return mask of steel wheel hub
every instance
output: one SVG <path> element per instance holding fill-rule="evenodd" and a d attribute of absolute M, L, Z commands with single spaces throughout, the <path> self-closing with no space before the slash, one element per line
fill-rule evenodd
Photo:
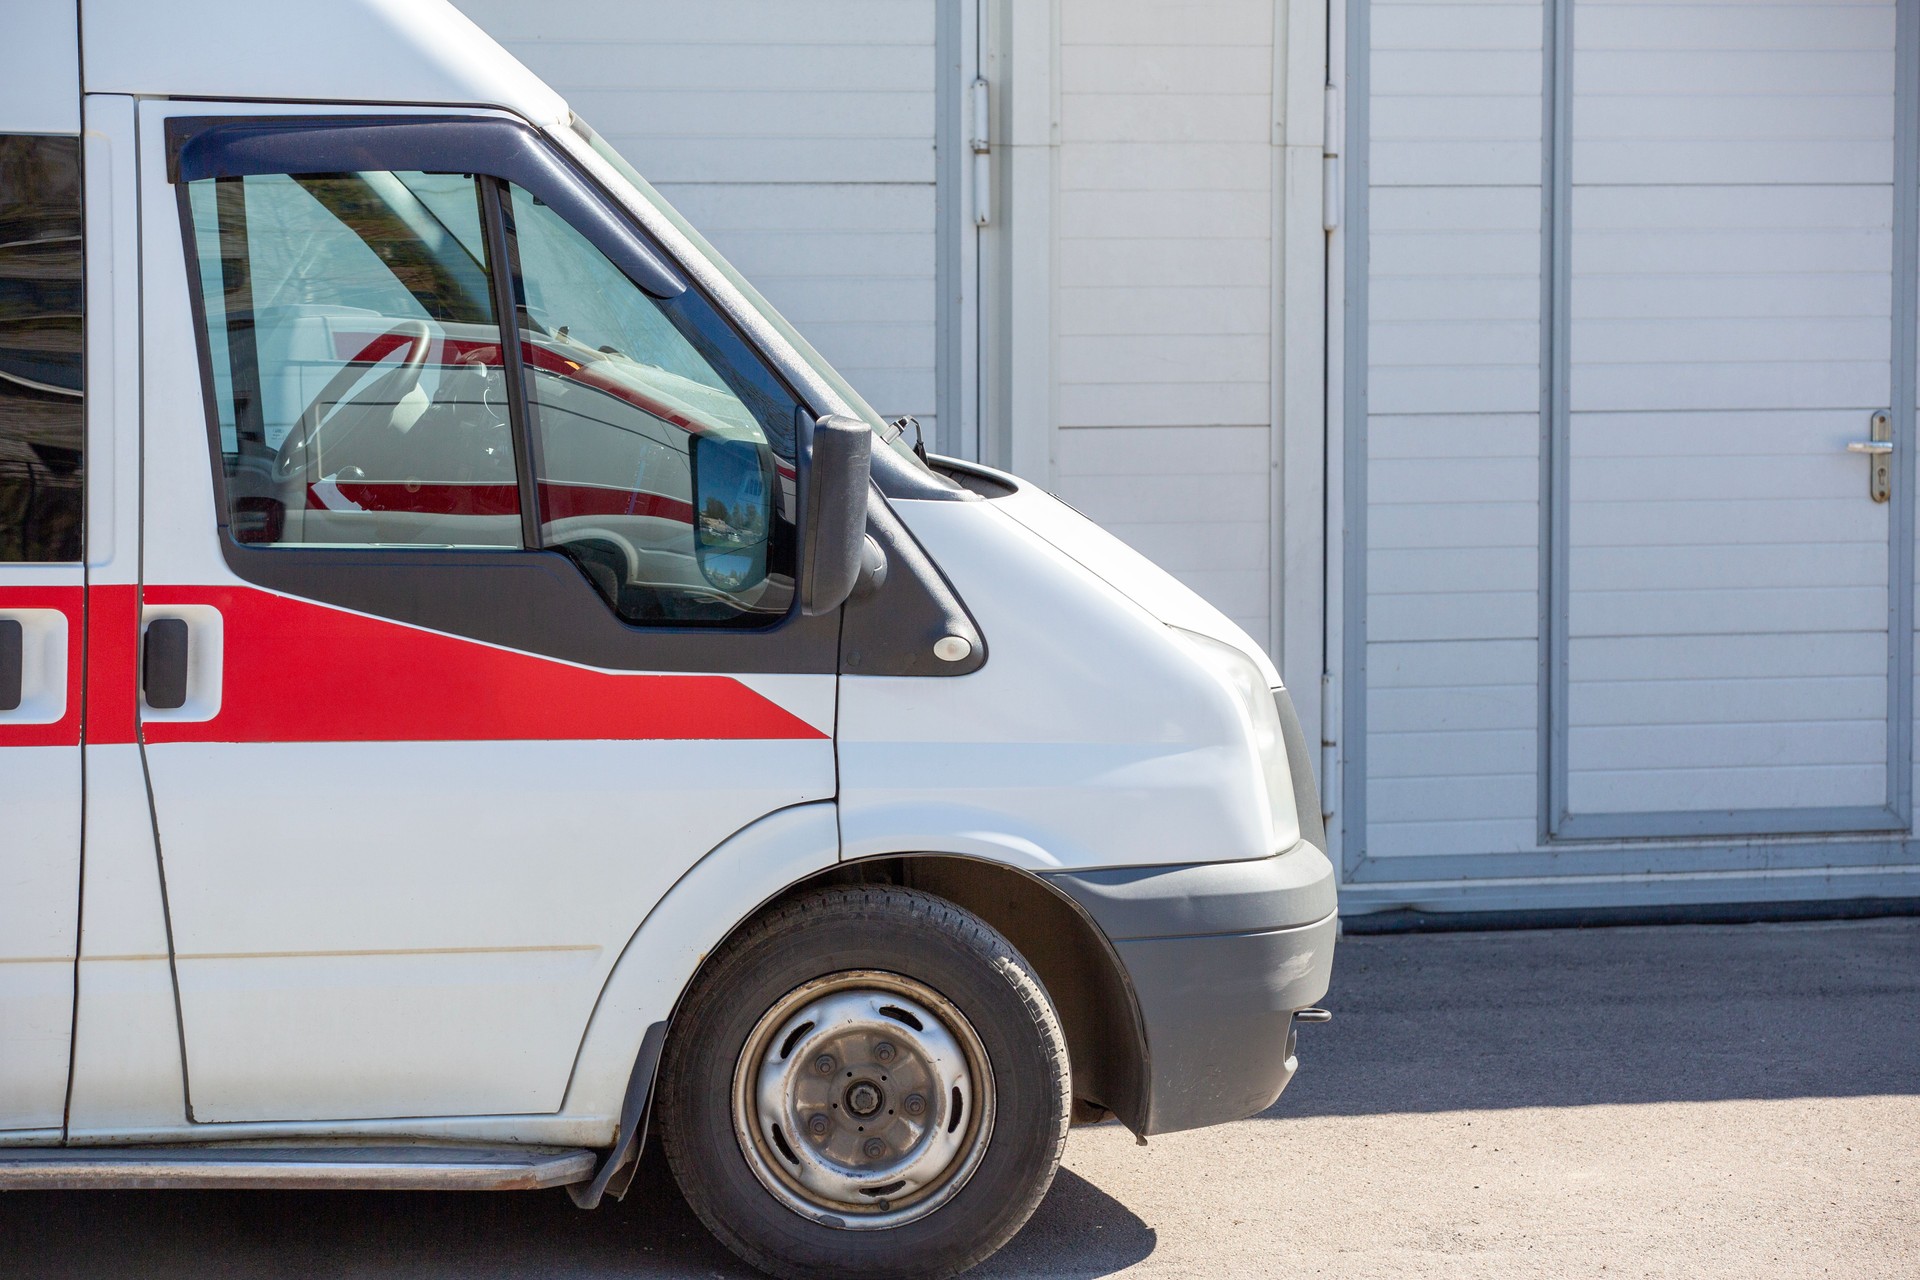
<path fill-rule="evenodd" d="M 864 970 L 839 973 L 809 982 L 775 1003 L 749 1034 L 734 1073 L 734 1127 L 749 1164 L 763 1185 L 788 1207 L 810 1218 L 850 1230 L 895 1227 L 931 1212 L 959 1191 L 985 1151 L 993 1119 L 992 1074 L 979 1038 L 959 1010 L 925 985 L 895 974 Z"/>

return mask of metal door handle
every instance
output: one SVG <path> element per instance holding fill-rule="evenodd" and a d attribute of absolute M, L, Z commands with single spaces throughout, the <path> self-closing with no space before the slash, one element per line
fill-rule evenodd
<path fill-rule="evenodd" d="M 1869 497 L 1876 503 L 1887 503 L 1891 497 L 1892 475 L 1891 455 L 1894 449 L 1891 434 L 1891 413 L 1885 410 L 1873 412 L 1869 422 L 1869 440 L 1849 442 L 1846 446 L 1848 452 L 1869 456 Z"/>
<path fill-rule="evenodd" d="M 189 624 L 178 618 L 157 618 L 146 627 L 142 660 L 142 689 L 147 705 L 157 710 L 177 710 L 186 704 L 189 678 Z"/>

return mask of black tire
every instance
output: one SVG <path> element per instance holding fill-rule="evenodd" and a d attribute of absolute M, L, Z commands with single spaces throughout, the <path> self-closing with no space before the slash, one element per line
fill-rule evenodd
<path fill-rule="evenodd" d="M 1023 1226 L 1050 1187 L 1064 1147 L 1071 1103 L 1064 1034 L 1047 995 L 1025 960 L 987 923 L 943 899 L 901 887 L 857 886 L 810 891 L 777 906 L 742 929 L 703 968 L 675 1021 L 666 1050 L 656 1116 L 661 1143 L 686 1200 L 717 1239 L 759 1270 L 790 1280 L 952 1277 L 991 1256 Z M 848 970 L 878 970 L 916 980 L 951 1002 L 971 1024 L 991 1063 L 995 1117 L 984 1151 L 960 1190 L 925 1216 L 886 1229 L 842 1230 L 803 1216 L 772 1195 L 750 1165 L 733 1125 L 734 1071 L 761 1016 L 803 983 Z"/>

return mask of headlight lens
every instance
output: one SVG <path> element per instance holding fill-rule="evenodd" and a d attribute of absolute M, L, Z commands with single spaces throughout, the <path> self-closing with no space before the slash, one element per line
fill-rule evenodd
<path fill-rule="evenodd" d="M 1297 840 L 1298 819 L 1281 724 L 1273 695 L 1259 666 L 1239 649 L 1218 640 L 1176 627 L 1172 629 L 1211 673 L 1231 690 L 1249 727 L 1265 785 L 1275 852 Z"/>

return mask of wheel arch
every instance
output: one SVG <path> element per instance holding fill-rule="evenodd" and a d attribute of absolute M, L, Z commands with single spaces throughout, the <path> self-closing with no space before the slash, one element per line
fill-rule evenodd
<path fill-rule="evenodd" d="M 648 1026 L 662 1021 L 670 1037 L 675 1016 L 712 956 L 749 924 L 794 895 L 832 884 L 891 883 L 928 892 L 976 914 L 1001 933 L 1028 960 L 1053 1003 L 1067 1038 L 1076 1123 L 1096 1121 L 1112 1113 L 1138 1135 L 1149 1117 L 1149 1047 L 1138 999 L 1116 948 L 1081 906 L 1033 872 L 961 853 L 904 851 L 839 862 L 832 804 L 818 802 L 769 815 L 725 841 L 698 864 L 649 912 L 611 971 L 586 1029 L 562 1111 L 602 1117 L 615 1141 Z M 650 931 L 651 920 L 670 927 Z"/>

